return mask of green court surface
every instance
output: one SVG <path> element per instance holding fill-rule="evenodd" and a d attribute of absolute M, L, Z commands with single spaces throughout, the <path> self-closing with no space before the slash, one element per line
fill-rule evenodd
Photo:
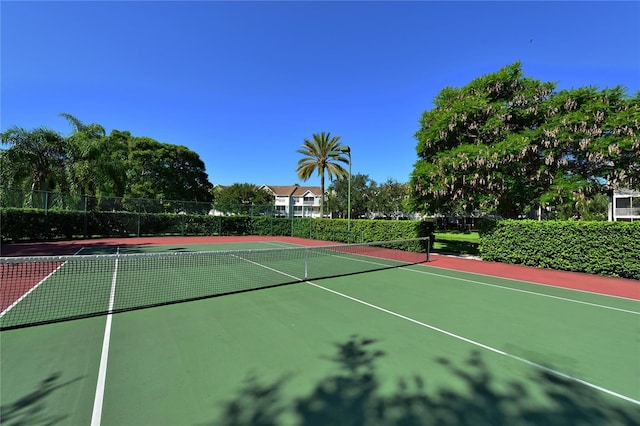
<path fill-rule="evenodd" d="M 637 425 L 640 418 L 640 301 L 434 268 L 421 264 L 299 283 L 126 312 L 0 332 L 0 400 L 3 425 L 306 425 L 545 424 Z M 142 246 L 118 250 L 125 253 L 276 248 L 285 244 L 271 242 L 217 246 Z M 268 280 L 270 274 L 293 274 L 288 265 L 251 260 L 260 272 L 250 272 L 250 281 Z M 125 279 L 130 272 L 121 263 L 118 272 L 112 264 L 103 275 L 87 276 L 90 281 Z M 138 289 L 116 282 L 114 300 L 137 297 Z M 186 273 L 166 268 L 161 273 L 179 289 Z M 149 293 L 160 274 L 143 285 Z M 241 269 L 221 269 L 239 275 Z"/>

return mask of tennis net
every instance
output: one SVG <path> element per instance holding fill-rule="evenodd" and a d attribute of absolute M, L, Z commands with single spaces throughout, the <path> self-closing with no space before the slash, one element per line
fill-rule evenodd
<path fill-rule="evenodd" d="M 226 251 L 155 253 L 23 257 L 0 257 L 0 330 L 5 330 L 201 299 L 269 287 L 391 268 L 428 261 L 429 251 L 428 237 L 408 240 L 312 247 L 295 247 Z"/>

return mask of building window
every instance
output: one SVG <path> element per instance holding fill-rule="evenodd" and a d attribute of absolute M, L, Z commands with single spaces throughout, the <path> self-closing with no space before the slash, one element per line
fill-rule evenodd
<path fill-rule="evenodd" d="M 626 209 L 631 207 L 631 197 L 627 198 L 617 198 L 616 201 L 616 208 L 622 209 Z"/>

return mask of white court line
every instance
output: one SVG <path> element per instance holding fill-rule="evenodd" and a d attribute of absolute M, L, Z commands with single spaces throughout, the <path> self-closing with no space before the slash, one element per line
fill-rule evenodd
<path fill-rule="evenodd" d="M 400 270 L 435 276 L 486 286 L 512 291 L 560 300 L 575 303 L 606 309 L 637 315 L 640 315 L 640 311 L 634 311 L 588 302 L 581 301 L 574 299 L 557 296 L 509 287 L 463 278 L 415 269 L 407 268 L 400 268 Z M 384 266 L 389 266 L 384 264 L 362 259 L 357 259 L 341 256 L 335 256 L 340 257 L 350 260 Z M 464 273 L 490 277 L 492 278 L 505 279 L 505 278 L 462 271 Z M 583 292 L 581 290 L 571 289 L 562 287 L 548 286 L 548 287 L 571 291 Z M 586 292 L 586 293 L 593 294 L 600 296 L 608 296 L 597 293 Z M 512 279 L 508 279 L 517 283 L 519 280 Z M 631 301 L 636 299 L 627 299 Z M 537 283 L 529 283 L 533 284 Z"/>
<path fill-rule="evenodd" d="M 520 289 L 463 278 L 415 269 L 407 268 L 400 268 L 401 270 L 451 279 L 495 288 L 543 297 L 600 308 L 637 315 L 640 315 L 640 311 L 635 311 L 584 301 L 527 290 Z M 344 256 L 334 256 L 339 258 L 343 258 L 351 261 L 367 263 L 379 266 L 389 266 L 389 265 L 366 259 L 357 259 Z M 584 291 L 561 287 L 550 286 L 544 285 L 553 288 L 558 288 L 563 290 L 583 292 Z M 465 273 L 501 279 L 505 278 L 481 274 L 477 274 L 463 271 Z M 273 269 L 274 271 L 298 280 L 302 280 L 302 278 L 292 276 Z M 593 294 L 600 296 L 608 296 L 597 293 L 586 292 L 584 293 Z M 257 265 L 268 269 L 272 269 L 262 265 L 255 263 Z M 516 282 L 520 281 L 511 279 L 506 279 Z M 242 259 L 249 262 L 254 263 L 246 259 Z M 626 300 L 635 300 L 631 299 L 622 298 Z M 529 283 L 536 285 L 538 283 Z"/>
<path fill-rule="evenodd" d="M 459 272 L 492 278 L 496 278 L 506 280 L 524 283 L 540 286 L 552 288 L 558 288 L 570 291 L 591 294 L 612 298 L 635 301 L 638 301 L 638 299 L 628 297 L 606 294 L 587 290 L 575 289 L 577 288 L 560 287 L 552 284 L 548 284 L 532 281 L 522 280 L 514 278 L 504 277 L 496 275 L 452 269 L 431 265 L 426 265 L 432 268 L 454 272 Z M 557 271 L 560 272 L 570 272 L 568 271 Z M 442 276 L 448 277 L 446 274 Z"/>
<path fill-rule="evenodd" d="M 481 343 L 476 341 L 453 333 L 400 314 L 356 298 L 308 281 L 304 282 L 315 287 L 361 304 L 421 326 L 456 339 L 523 363 L 561 378 L 578 383 L 593 389 L 638 405 L 640 405 L 640 401 L 578 378 L 544 366 L 534 362 Z M 300 280 L 300 278 L 256 262 L 237 256 L 235 256 L 250 263 L 283 275 L 292 278 Z"/>
<path fill-rule="evenodd" d="M 247 262 L 263 268 L 277 273 L 287 277 L 292 278 L 296 280 L 301 281 L 303 280 L 303 278 L 297 277 L 284 272 L 267 266 L 251 260 L 232 254 L 231 256 Z"/>
<path fill-rule="evenodd" d="M 413 323 L 451 337 L 473 345 L 518 361 L 561 378 L 575 382 L 599 391 L 624 400 L 640 406 L 640 401 L 578 378 L 547 367 L 529 360 L 516 356 L 495 348 L 447 331 L 400 314 L 333 290 L 308 281 L 305 282 L 310 285 L 372 308 Z"/>
<path fill-rule="evenodd" d="M 558 286 L 531 281 L 523 280 L 512 278 L 474 272 L 455 270 L 432 265 L 424 265 L 432 268 L 454 272 L 460 272 L 490 278 L 494 278 L 545 287 L 565 290 L 570 292 L 574 292 L 590 294 L 611 298 L 635 301 L 638 301 L 638 299 L 601 293 L 585 290 Z M 424 273 L 453 279 L 466 280 L 462 278 L 458 278 L 447 275 L 432 273 L 410 269 L 406 269 L 413 272 Z M 467 280 L 474 283 L 518 291 L 528 292 L 527 291 L 515 289 L 508 287 L 484 283 L 483 282 Z M 546 295 L 543 293 L 529 292 L 529 293 L 548 297 L 557 298 L 578 303 L 590 304 L 586 302 L 580 302 L 573 299 L 564 299 L 560 297 Z M 640 314 L 640 312 L 624 310 L 603 305 L 593 304 L 595 306 L 637 314 Z M 338 256 L 349 260 L 358 261 L 380 265 L 388 266 L 388 265 L 366 260 L 349 258 L 342 256 Z M 307 247 L 297 244 L 293 244 L 294 246 Z M 322 248 L 322 246 L 317 247 Z"/>
<path fill-rule="evenodd" d="M 112 319 L 112 313 L 114 302 L 118 268 L 118 258 L 116 257 L 110 293 L 108 312 L 106 320 L 104 336 L 97 382 L 93 409 L 91 423 L 92 426 L 99 426 L 101 423 L 101 419 L 104 396 L 104 392 L 106 380 L 106 376 L 110 339 Z M 119 256 L 119 248 L 118 246 L 116 253 Z"/>
<path fill-rule="evenodd" d="M 427 275 L 431 275 L 470 283 L 512 291 L 560 300 L 575 303 L 606 309 L 639 315 L 640 315 L 640 311 L 634 311 L 588 302 L 557 296 L 525 290 L 494 284 L 468 279 L 439 274 L 431 272 L 412 269 L 405 269 L 409 271 Z M 563 287 L 557 287 L 549 286 L 551 287 L 566 290 L 575 290 L 573 289 L 567 289 Z M 607 296 L 596 293 L 591 293 L 602 296 Z M 493 277 L 497 279 L 502 277 Z"/>
<path fill-rule="evenodd" d="M 275 242 L 265 241 L 264 243 L 275 246 L 279 248 L 299 247 L 305 247 L 303 246 L 298 245 L 294 244 L 291 244 L 283 242 L 273 241 Z"/>
<path fill-rule="evenodd" d="M 50 273 L 27 292 L 15 301 L 3 311 L 0 314 L 0 318 L 1 318 L 18 304 L 41 285 L 49 278 L 53 275 L 65 265 L 69 261 L 65 261 L 54 270 Z M 77 255 L 85 248 L 83 247 L 73 254 Z"/>

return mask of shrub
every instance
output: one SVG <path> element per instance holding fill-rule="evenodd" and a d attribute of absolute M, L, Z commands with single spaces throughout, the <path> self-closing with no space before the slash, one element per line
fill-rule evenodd
<path fill-rule="evenodd" d="M 2 241 L 36 241 L 93 237 L 118 237 L 164 235 L 275 235 L 290 236 L 348 243 L 410 239 L 431 235 L 433 241 L 433 223 L 417 221 L 396 221 L 352 220 L 349 227 L 349 221 L 342 219 L 278 218 L 267 216 L 217 216 L 168 213 L 80 211 L 59 211 L 35 209 L 0 209 L 2 220 Z"/>
<path fill-rule="evenodd" d="M 483 259 L 493 261 L 580 272 L 636 279 L 640 279 L 640 222 L 609 222 L 506 220 L 497 222 L 494 229 L 481 237 L 480 251 Z"/>

